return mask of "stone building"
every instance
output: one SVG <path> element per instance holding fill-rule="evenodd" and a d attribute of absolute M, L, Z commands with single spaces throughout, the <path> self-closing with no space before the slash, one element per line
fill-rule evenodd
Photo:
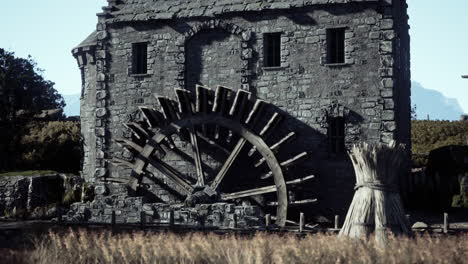
<path fill-rule="evenodd" d="M 271 104 L 272 109 L 285 117 L 280 127 L 274 131 L 280 138 L 283 130 L 296 132 L 297 138 L 285 148 L 278 160 L 284 160 L 295 153 L 306 151 L 309 158 L 288 171 L 288 175 L 302 177 L 313 174 L 317 177 L 300 190 L 297 196 L 311 196 L 318 199 L 318 203 L 310 206 L 310 211 L 322 215 L 344 214 L 351 200 L 355 180 L 352 166 L 345 152 L 350 145 L 360 141 L 389 143 L 392 139 L 410 146 L 410 68 L 407 5 L 405 0 L 267 0 L 196 0 L 108 0 L 108 4 L 98 16 L 97 29 L 73 51 L 82 73 L 81 121 L 85 147 L 83 174 L 86 180 L 97 184 L 131 178 L 131 169 L 110 164 L 105 161 L 116 157 L 132 161 L 133 156 L 115 142 L 117 137 L 129 137 L 129 131 L 123 124 L 137 120 L 140 106 L 159 108 L 160 104 L 152 94 L 175 97 L 173 88 L 188 90 L 195 95 L 196 84 L 214 88 L 219 84 L 235 91 L 242 89 Z M 150 200 L 168 202 L 178 199 L 158 184 L 149 183 Z M 195 174 L 195 164 L 183 165 L 181 159 L 171 158 L 172 166 L 186 174 Z M 203 154 L 204 163 L 215 164 L 215 159 Z M 181 150 L 190 149 L 190 144 L 178 144 Z M 156 177 L 166 185 L 165 178 L 155 172 Z M 237 176 L 243 173 L 241 165 L 236 172 Z"/>

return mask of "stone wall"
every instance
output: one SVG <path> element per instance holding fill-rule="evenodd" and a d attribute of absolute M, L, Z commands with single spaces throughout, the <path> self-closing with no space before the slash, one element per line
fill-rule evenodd
<path fill-rule="evenodd" d="M 64 192 L 64 178 L 67 176 L 55 175 L 47 175 L 45 176 L 22 176 L 0 177 L 0 216 L 14 217 L 20 215 L 31 215 L 35 208 L 48 206 L 55 203 L 61 203 Z"/>
<path fill-rule="evenodd" d="M 409 42 L 406 9 L 406 4 L 398 1 L 392 6 L 385 2 L 369 1 L 356 1 L 352 4 L 338 4 L 316 1 L 316 7 L 303 4 L 292 11 L 287 10 L 293 4 L 275 3 L 265 8 L 261 3 L 258 8 L 263 12 L 222 12 L 211 16 L 174 14 L 162 21 L 156 16 L 147 21 L 143 18 L 152 12 L 126 20 L 125 10 L 131 5 L 125 5 L 121 12 L 112 12 L 112 8 L 99 15 L 95 45 L 96 71 L 84 81 L 97 84 L 88 86 L 84 94 L 93 95 L 83 100 L 82 116 L 87 117 L 82 121 L 86 130 L 85 139 L 89 144 L 85 154 L 85 177 L 90 181 L 99 181 L 108 178 L 129 178 L 130 170 L 106 165 L 104 158 L 119 157 L 130 158 L 129 154 L 111 141 L 117 137 L 128 137 L 128 131 L 124 130 L 122 124 L 134 119 L 139 106 L 157 107 L 153 94 L 174 97 L 173 88 L 193 89 L 193 83 L 229 85 L 234 89 L 242 88 L 271 103 L 275 109 L 287 116 L 282 128 L 275 132 L 280 137 L 285 130 L 298 132 L 299 138 L 279 159 L 284 159 L 302 149 L 313 154 L 306 163 L 288 173 L 295 178 L 316 173 L 318 180 L 303 190 L 303 193 L 316 195 L 321 204 L 314 209 L 328 215 L 343 214 L 349 205 L 355 181 L 351 164 L 345 155 L 334 155 L 329 151 L 327 133 L 329 119 L 333 117 L 345 117 L 346 146 L 360 141 L 389 143 L 392 139 L 409 144 Z M 326 64 L 326 29 L 345 27 L 345 64 Z M 263 33 L 281 32 L 281 67 L 263 68 Z M 132 42 L 148 42 L 148 72 L 143 75 L 131 75 Z M 149 189 L 163 202 L 177 201 L 177 197 L 155 185 Z M 173 161 L 181 171 L 189 173 L 194 170 L 173 157 Z M 162 183 L 167 183 L 163 175 L 156 175 Z M 111 6 L 120 4 L 111 2 Z M 170 20 L 175 15 L 178 19 Z"/>
<path fill-rule="evenodd" d="M 171 205 L 164 203 L 145 203 L 144 197 L 129 197 L 126 186 L 119 184 L 101 184 L 95 186 L 95 198 L 92 202 L 86 203 L 77 203 L 73 204 L 67 214 L 62 217 L 62 220 L 69 222 L 76 222 L 128 224 L 157 224 L 155 225 L 168 224 L 196 228 L 204 227 L 213 228 L 244 228 L 264 225 L 264 217 L 259 207 L 255 206 L 243 205 L 238 206 L 228 203 L 199 204 L 195 207 L 191 208 L 186 207 L 182 204 L 177 204 Z"/>

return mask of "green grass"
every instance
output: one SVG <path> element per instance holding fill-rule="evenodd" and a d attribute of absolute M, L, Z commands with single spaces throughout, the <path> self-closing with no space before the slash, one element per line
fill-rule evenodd
<path fill-rule="evenodd" d="M 54 174 L 58 173 L 56 171 L 48 170 L 31 170 L 27 171 L 20 171 L 8 172 L 4 172 L 0 173 L 0 177 L 4 177 L 21 176 L 42 176 L 47 175 Z"/>

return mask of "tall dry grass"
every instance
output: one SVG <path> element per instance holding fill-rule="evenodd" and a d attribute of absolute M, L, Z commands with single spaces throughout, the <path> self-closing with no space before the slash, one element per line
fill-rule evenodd
<path fill-rule="evenodd" d="M 1 251 L 4 261 L 45 264 L 56 263 L 192 263 L 354 263 L 468 263 L 468 235 L 444 237 L 419 236 L 413 239 L 405 238 L 390 238 L 386 249 L 379 248 L 373 241 L 367 242 L 339 238 L 334 235 L 309 235 L 304 238 L 298 238 L 293 235 L 282 236 L 269 234 L 258 234 L 250 237 L 230 235 L 223 236 L 217 235 L 190 234 L 180 235 L 168 233 L 160 234 L 138 232 L 114 235 L 110 232 L 71 231 L 63 234 L 57 233 L 50 233 L 39 242 L 34 250 L 9 255 Z"/>

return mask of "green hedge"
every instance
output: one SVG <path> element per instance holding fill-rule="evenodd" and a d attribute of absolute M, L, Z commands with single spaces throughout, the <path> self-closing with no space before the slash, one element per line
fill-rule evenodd
<path fill-rule="evenodd" d="M 0 171 L 17 170 L 52 170 L 60 172 L 77 173 L 80 169 L 81 152 L 80 139 L 80 123 L 68 121 L 36 121 L 20 125 L 18 124 L 3 127 L 2 133 L 4 137 L 0 138 L 0 152 L 1 156 L 5 156 L 4 162 L 0 164 Z"/>
<path fill-rule="evenodd" d="M 413 164 L 414 167 L 424 167 L 427 163 L 427 155 L 433 150 L 444 146 L 453 145 L 466 145 L 468 138 L 468 122 L 460 121 L 440 121 L 418 120 L 412 120 L 412 142 Z"/>

